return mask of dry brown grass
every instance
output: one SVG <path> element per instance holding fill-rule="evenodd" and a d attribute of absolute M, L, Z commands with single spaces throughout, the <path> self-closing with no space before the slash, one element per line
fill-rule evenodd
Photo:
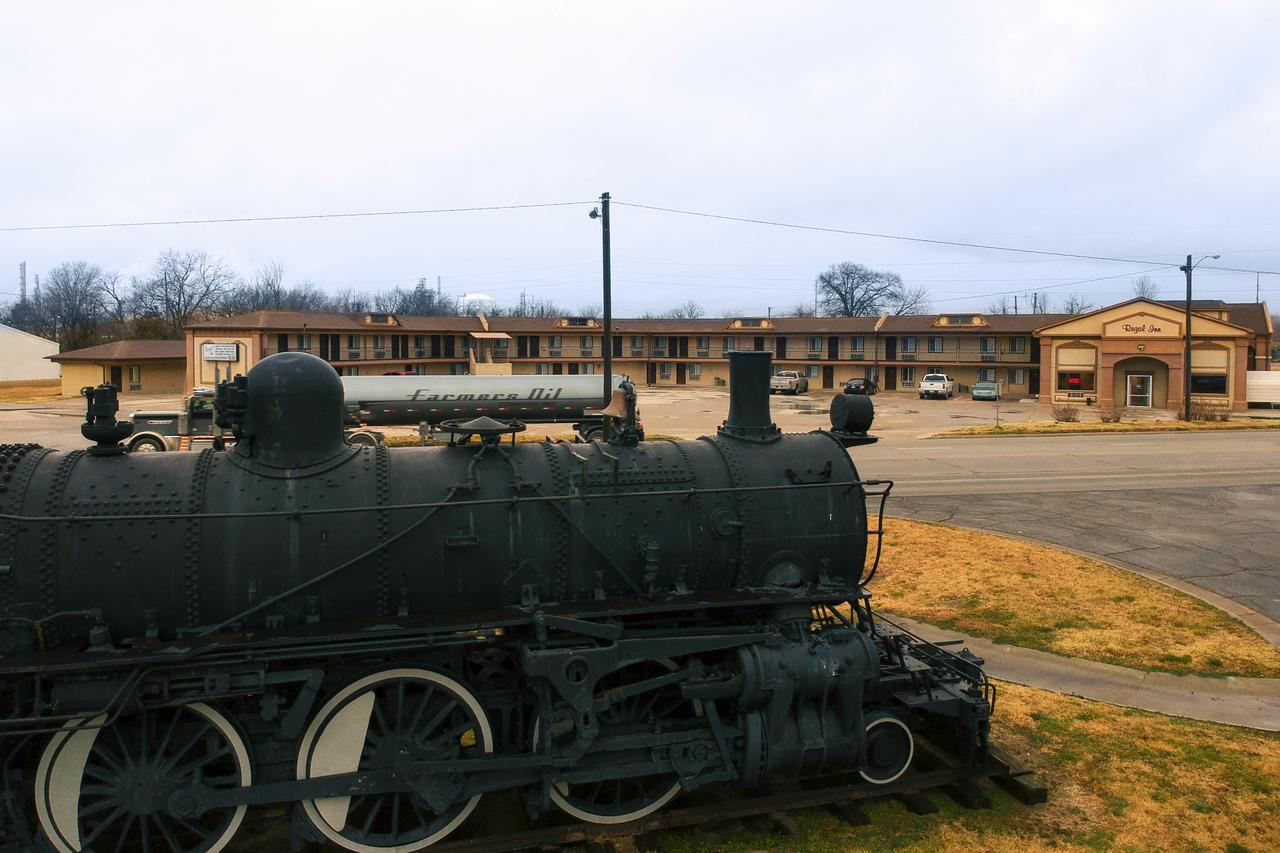
<path fill-rule="evenodd" d="M 880 609 L 994 641 L 1145 670 L 1216 675 L 1280 676 L 1280 652 L 1239 621 L 1197 599 L 1099 561 L 1006 537 L 928 523 L 889 519 L 881 567 L 870 588 Z"/>
<path fill-rule="evenodd" d="M 965 436 L 993 436 L 1133 432 L 1164 432 L 1280 429 L 1280 421 L 1246 420 L 1224 421 L 1159 421 L 1104 423 L 1020 423 L 967 427 L 944 431 L 929 437 L 934 438 Z"/>
<path fill-rule="evenodd" d="M 0 402 L 17 403 L 46 402 L 63 398 L 61 396 L 62 387 L 61 380 L 46 380 L 48 381 L 28 382 L 0 383 Z"/>
<path fill-rule="evenodd" d="M 715 850 L 782 850 L 815 851 L 878 850 L 943 851 L 1136 850 L 1210 850 L 1237 853 L 1280 849 L 1280 739 L 1278 735 L 1168 717 L 1096 703 L 1016 685 L 1000 685 L 993 726 L 994 741 L 1032 766 L 1051 790 L 1048 804 L 1025 807 L 998 793 L 993 810 L 967 811 L 935 795 L 941 814 L 915 817 L 891 800 L 872 802 L 864 808 L 873 819 L 870 826 L 853 828 L 818 810 L 794 813 L 803 835 L 786 839 L 742 828 L 715 844 L 696 831 L 664 834 L 663 849 L 671 851 Z"/>

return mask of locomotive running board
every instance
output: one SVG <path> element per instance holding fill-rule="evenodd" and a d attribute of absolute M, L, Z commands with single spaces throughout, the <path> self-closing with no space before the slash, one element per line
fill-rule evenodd
<path fill-rule="evenodd" d="M 985 779 L 1009 793 L 1022 804 L 1031 805 L 1047 802 L 1048 790 L 1029 769 L 999 749 L 990 748 L 986 764 L 979 766 L 947 766 L 950 759 L 943 750 L 917 735 L 917 769 L 891 784 L 873 786 L 843 782 L 808 785 L 795 783 L 785 792 L 767 788 L 751 797 L 664 810 L 632 822 L 615 826 L 587 823 L 573 823 L 443 842 L 432 847 L 437 852 L 495 853 L 568 844 L 608 842 L 612 838 L 643 836 L 656 832 L 691 826 L 702 826 L 756 816 L 768 816 L 783 832 L 794 826 L 785 813 L 797 809 L 824 807 L 854 826 L 870 822 L 856 803 L 893 797 L 914 813 L 931 813 L 939 810 L 929 797 L 930 792 L 946 796 L 965 808 L 984 809 L 992 807 L 991 796 L 979 783 Z M 636 841 L 638 850 L 657 849 L 657 845 Z"/>

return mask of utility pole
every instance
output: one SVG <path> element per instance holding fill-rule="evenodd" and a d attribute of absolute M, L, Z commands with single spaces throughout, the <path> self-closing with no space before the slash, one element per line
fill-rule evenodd
<path fill-rule="evenodd" d="M 1181 269 L 1185 272 L 1186 280 L 1185 319 L 1184 330 L 1184 421 L 1191 422 L 1191 402 L 1192 336 L 1191 328 L 1192 314 L 1192 284 L 1193 260 L 1191 255 L 1186 255 L 1186 265 Z"/>
<path fill-rule="evenodd" d="M 591 218 L 600 218 L 602 226 L 602 266 L 604 331 L 603 348 L 604 387 L 603 406 L 608 407 L 612 397 L 612 352 L 613 346 L 611 300 L 611 258 L 610 235 L 610 194 L 606 191 L 600 196 L 601 205 L 599 209 L 591 212 Z"/>
<path fill-rule="evenodd" d="M 1018 306 L 1018 297 L 1015 293 L 1013 297 L 1014 303 L 1014 312 L 1016 316 L 1019 313 Z"/>

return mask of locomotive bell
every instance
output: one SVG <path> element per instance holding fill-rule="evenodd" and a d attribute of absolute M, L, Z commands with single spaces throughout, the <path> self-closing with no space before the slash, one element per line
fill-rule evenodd
<path fill-rule="evenodd" d="M 337 374 L 329 364 L 316 356 L 301 352 L 284 352 L 267 357 L 251 368 L 247 376 L 247 402 L 242 440 L 238 442 L 233 452 L 236 456 L 252 460 L 255 464 L 277 469 L 303 468 L 324 462 L 350 450 L 344 439 L 343 387 Z"/>

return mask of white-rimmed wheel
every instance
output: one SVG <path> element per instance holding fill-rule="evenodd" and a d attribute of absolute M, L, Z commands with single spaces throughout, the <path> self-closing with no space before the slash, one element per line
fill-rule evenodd
<path fill-rule="evenodd" d="M 396 668 L 363 677 L 342 688 L 318 712 L 301 741 L 297 765 L 297 779 L 384 769 L 430 760 L 446 760 L 493 751 L 492 729 L 478 700 L 466 686 L 446 674 L 426 669 Z M 418 789 L 302 801 L 303 809 L 318 831 L 341 848 L 356 851 L 392 851 L 410 853 L 437 843 L 465 821 L 481 798 L 478 794 L 466 800 L 451 799 L 463 781 L 455 776 L 441 777 L 431 802 Z"/>
<path fill-rule="evenodd" d="M 52 737 L 41 756 L 35 776 L 35 805 L 40 828 L 52 848 L 62 853 L 121 850 L 163 853 L 214 853 L 223 849 L 240 827 L 246 806 L 217 808 L 198 815 L 186 813 L 174 793 L 193 783 L 217 789 L 246 787 L 251 783 L 250 759 L 245 742 L 229 719 L 209 705 L 197 703 L 133 714 L 104 727 L 105 716 L 70 722 Z"/>
<path fill-rule="evenodd" d="M 866 753 L 864 767 L 858 771 L 863 779 L 874 784 L 888 784 L 895 781 L 903 775 L 909 767 L 914 754 L 914 741 L 911 731 L 903 721 L 890 714 L 881 712 L 867 716 L 865 729 L 866 735 Z"/>
<path fill-rule="evenodd" d="M 582 821 L 599 824 L 621 824 L 640 819 L 662 808 L 681 791 L 679 776 L 674 771 L 666 770 L 658 773 L 580 782 L 558 782 L 550 788 L 550 798 L 561 810 Z M 598 713 L 601 738 L 635 734 L 651 734 L 665 730 L 682 720 L 687 721 L 702 714 L 701 702 L 681 697 L 680 684 L 670 684 L 633 695 Z M 618 689 L 677 670 L 677 665 L 668 658 L 630 665 L 601 679 L 596 689 L 598 699 Z M 649 761 L 651 751 L 646 748 L 594 754 L 590 752 L 572 769 L 576 771 L 598 768 L 604 776 L 613 765 Z M 533 740 L 536 749 L 547 749 L 539 738 L 540 726 L 535 722 Z"/>

